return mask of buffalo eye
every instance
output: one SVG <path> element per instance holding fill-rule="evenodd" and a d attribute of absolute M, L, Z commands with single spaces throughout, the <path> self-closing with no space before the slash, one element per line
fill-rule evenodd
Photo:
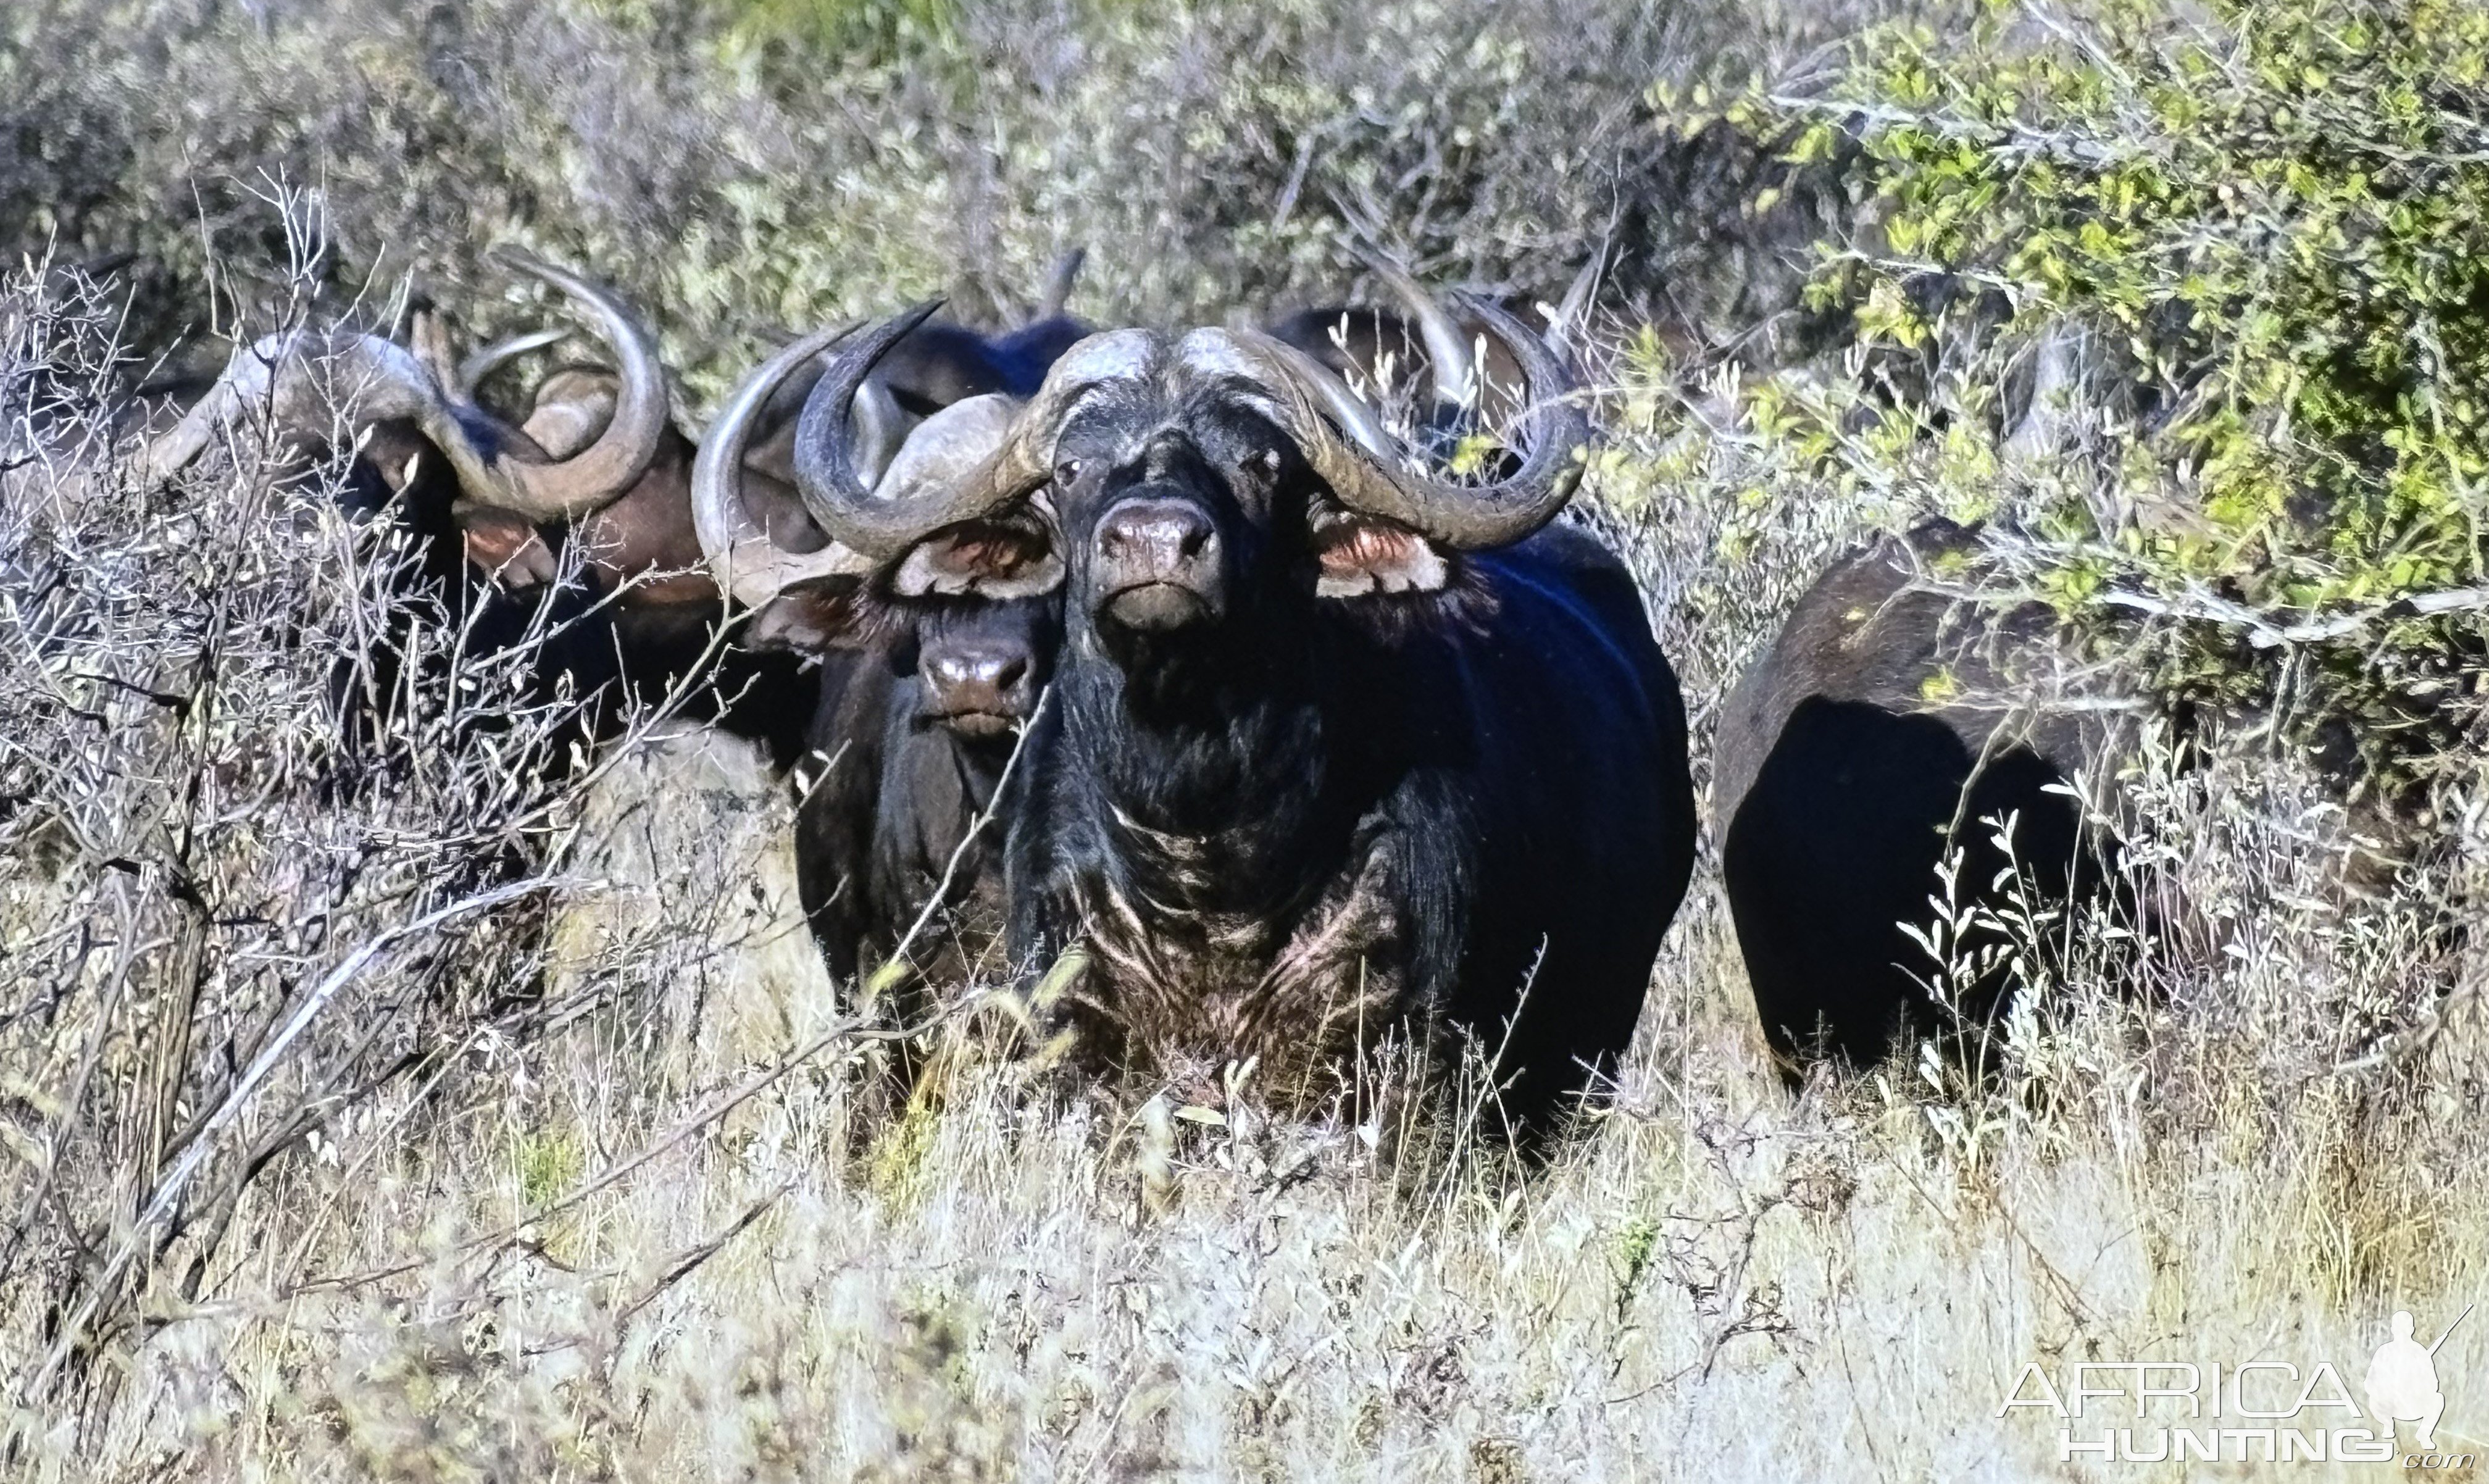
<path fill-rule="evenodd" d="M 1054 480 L 1061 485 L 1068 486 L 1075 481 L 1083 467 L 1083 461 L 1077 458 L 1064 459 L 1056 465 L 1054 471 Z"/>
<path fill-rule="evenodd" d="M 1282 464 L 1282 455 L 1276 447 L 1266 447 L 1247 454 L 1243 460 L 1241 466 L 1244 471 L 1266 478 L 1275 477 L 1279 471 Z"/>

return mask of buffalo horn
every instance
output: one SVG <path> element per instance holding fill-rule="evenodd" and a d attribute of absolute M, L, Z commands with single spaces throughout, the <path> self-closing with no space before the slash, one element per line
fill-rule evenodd
<path fill-rule="evenodd" d="M 1310 463 L 1343 504 L 1363 513 L 1388 519 L 1455 550 L 1489 550 L 1513 544 L 1540 528 L 1559 513 L 1578 484 L 1582 468 L 1574 456 L 1589 437 L 1588 419 L 1570 398 L 1572 381 L 1555 353 L 1501 308 L 1463 295 L 1460 305 L 1506 345 L 1525 374 L 1528 399 L 1519 434 L 1528 447 L 1521 469 L 1495 485 L 1468 486 L 1411 472 L 1394 458 L 1379 453 L 1344 414 L 1340 403 L 1353 400 L 1334 379 L 1267 337 L 1246 337 L 1268 370 L 1266 383 L 1287 390 L 1295 432 Z M 1349 440 L 1333 430 L 1333 421 L 1350 430 Z"/>
<path fill-rule="evenodd" d="M 938 414 L 917 429 L 876 483 L 867 485 L 852 406 L 881 357 L 939 307 L 932 300 L 890 319 L 841 346 L 811 395 L 798 425 L 793 455 L 797 490 L 809 512 L 829 537 L 877 561 L 888 559 L 943 528 L 986 515 L 1036 491 L 1051 476 L 1052 442 L 1075 404 L 1101 382 L 1130 374 L 1130 361 L 1149 343 L 1145 332 L 1130 330 L 1094 335 L 1073 347 L 1050 370 L 1034 398 L 995 436 L 992 411 L 956 418 Z"/>
<path fill-rule="evenodd" d="M 836 541 L 816 553 L 795 554 L 781 548 L 752 516 L 743 497 L 742 471 L 757 418 L 785 383 L 854 328 L 851 324 L 821 330 L 785 347 L 743 380 L 712 422 L 694 459 L 691 489 L 695 528 L 716 584 L 748 608 L 760 608 L 788 585 L 814 578 L 863 573 L 871 564 Z"/>

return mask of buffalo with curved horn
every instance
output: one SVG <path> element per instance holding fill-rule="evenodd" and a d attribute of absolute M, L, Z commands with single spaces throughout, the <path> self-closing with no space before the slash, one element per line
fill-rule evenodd
<path fill-rule="evenodd" d="M 236 356 L 215 387 L 169 432 L 150 444 L 141 461 L 141 476 L 165 479 L 194 460 L 221 430 L 266 405 L 278 424 L 292 431 L 325 430 L 329 423 L 329 403 L 312 363 L 328 362 L 329 384 L 355 392 L 362 419 L 410 423 L 456 471 L 463 499 L 545 522 L 572 520 L 602 508 L 626 493 L 657 457 L 670 416 L 670 397 L 654 340 L 615 297 L 591 281 L 514 248 L 496 251 L 499 261 L 558 287 L 594 317 L 616 358 L 620 392 L 603 435 L 567 458 L 553 458 L 521 432 L 501 425 L 447 390 L 411 352 L 372 335 L 321 335 L 301 330 L 267 338 Z"/>
<path fill-rule="evenodd" d="M 1252 331 L 1107 332 L 1073 347 L 1024 406 L 950 409 L 981 432 L 869 485 L 858 469 L 851 405 L 879 353 L 904 336 L 924 308 L 860 334 L 815 389 L 797 432 L 796 470 L 807 507 L 836 542 L 904 569 L 915 544 L 960 526 L 1014 522 L 1061 568 L 1062 639 L 1051 703 L 1035 723 L 1006 813 L 1011 952 L 1026 964 L 1085 942 L 1090 961 L 1072 1012 L 1097 1063 L 1149 1068 L 1200 1095 L 1228 1064 L 1255 1063 L 1282 1098 L 1315 1095 L 1344 1060 L 1393 1032 L 1464 1034 L 1496 1063 L 1505 1114 L 1524 1130 L 1546 1129 L 1585 1080 L 1612 1069 L 1631 1036 L 1659 942 L 1690 874 L 1694 831 L 1682 702 L 1623 564 L 1579 528 L 1552 526 L 1577 484 L 1588 428 L 1558 356 L 1492 303 L 1464 304 L 1522 368 L 1531 396 L 1511 474 L 1485 487 L 1418 473 L 1338 378 L 1294 347 Z"/>
<path fill-rule="evenodd" d="M 455 370 L 434 324 L 418 320 L 414 351 L 372 333 L 290 331 L 241 349 L 208 393 L 138 457 L 140 476 L 162 481 L 188 466 L 238 423 L 263 416 L 300 443 L 353 445 L 349 495 L 367 513 L 386 511 L 416 536 L 420 580 L 488 649 L 538 642 L 532 674 L 549 696 L 566 688 L 590 737 L 611 729 L 624 686 L 646 698 L 679 692 L 693 713 L 769 742 L 782 757 L 791 753 L 811 688 L 782 657 L 720 654 L 713 641 L 726 611 L 702 562 L 688 499 L 692 445 L 672 424 L 671 395 L 655 339 L 614 293 L 577 273 L 507 247 L 496 259 L 558 289 L 595 325 L 614 357 L 613 370 L 564 367 L 540 385 L 530 415 L 516 427 L 477 407 L 469 389 L 501 358 L 537 347 L 532 336 L 496 348 Z M 790 489 L 757 479 L 781 527 L 802 524 Z M 576 582 L 560 584 L 564 550 L 577 553 Z M 366 678 L 375 698 L 394 694 L 386 675 Z"/>
<path fill-rule="evenodd" d="M 892 954 L 930 901 L 940 909 L 939 930 L 912 946 L 912 962 L 931 974 L 954 973 L 982 956 L 1000 930 L 999 882 L 992 868 L 1001 833 L 977 831 L 1014 750 L 1017 729 L 1033 716 L 1055 652 L 1062 570 L 1036 530 L 1015 519 L 954 522 L 868 555 L 847 544 L 796 552 L 752 507 L 747 443 L 768 411 L 809 368 L 850 400 L 873 385 L 872 361 L 924 322 L 920 313 L 888 334 L 829 329 L 796 342 L 760 366 L 737 388 L 714 422 L 694 470 L 694 512 L 714 579 L 755 613 L 745 642 L 794 650 L 818 663 L 821 694 L 806 739 L 810 765 L 799 778 L 797 846 L 799 895 L 832 974 L 846 979 Z M 990 458 L 1019 402 L 988 391 L 935 409 L 890 455 L 874 485 L 880 500 L 901 505 L 936 494 Z M 798 443 L 795 473 L 802 501 L 815 509 L 836 509 Z M 913 980 L 899 990 L 902 1014 L 922 1002 Z"/>

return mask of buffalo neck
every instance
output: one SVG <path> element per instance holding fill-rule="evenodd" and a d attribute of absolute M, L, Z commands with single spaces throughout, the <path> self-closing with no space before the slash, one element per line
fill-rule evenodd
<path fill-rule="evenodd" d="M 1331 759 L 1333 725 L 1316 675 L 1270 663 L 1291 646 L 1208 643 L 1127 654 L 1122 666 L 1075 640 L 1076 653 L 1057 676 L 1068 778 L 1078 792 L 1117 872 L 1159 900 L 1242 910 L 1294 891 L 1303 875 L 1304 854 L 1345 831 L 1356 811 L 1341 795 L 1339 770 Z"/>

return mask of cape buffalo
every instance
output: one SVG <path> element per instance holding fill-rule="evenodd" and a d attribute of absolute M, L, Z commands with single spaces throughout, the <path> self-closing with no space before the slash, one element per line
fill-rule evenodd
<path fill-rule="evenodd" d="M 2000 905 L 1999 872 L 2019 869 L 2027 900 L 2056 904 L 2107 876 L 2104 840 L 2089 829 L 2065 782 L 2085 759 L 2101 757 L 2107 712 L 2021 703 L 2034 662 L 2057 655 L 2053 614 L 2035 604 L 2001 614 L 1916 585 L 1920 572 L 1973 549 L 1967 531 L 1936 522 L 1845 556 L 1802 595 L 1773 642 L 1727 699 L 1718 728 L 1712 800 L 1731 908 L 1763 1030 L 1782 1071 L 1793 1079 L 1819 1055 L 1867 1066 L 1903 1043 L 1935 1035 L 1962 1052 L 1999 1010 L 2009 978 L 2000 961 L 1956 976 L 1947 1007 L 1929 988 L 1942 980 L 1936 960 L 1902 926 L 1931 924 L 1947 852 L 1960 848 L 1952 909 Z M 1963 966 L 1997 936 L 1977 929 L 1954 949 Z M 2017 819 L 2010 863 L 1988 820 L 2011 814 Z"/>
<path fill-rule="evenodd" d="M 1000 517 L 935 532 L 888 561 L 872 561 L 837 545 L 807 554 L 790 551 L 752 514 L 743 446 L 760 411 L 843 336 L 835 329 L 801 341 L 758 368 L 727 403 L 696 466 L 695 498 L 702 542 L 718 579 L 755 613 L 745 642 L 797 651 L 819 663 L 819 699 L 806 740 L 811 765 L 799 773 L 797 854 L 800 898 L 832 975 L 845 980 L 895 953 L 922 918 L 930 928 L 908 946 L 912 964 L 939 976 L 980 958 L 999 931 L 999 883 L 991 868 L 1001 832 L 976 829 L 1048 677 L 1058 632 L 1062 565 L 1027 523 Z M 993 445 L 992 410 L 1016 405 L 1002 393 L 984 393 L 938 410 L 906 438 L 882 479 L 894 488 L 930 477 Z M 809 504 L 821 496 L 799 472 L 795 487 Z M 919 1004 L 910 985 L 901 1012 Z"/>
<path fill-rule="evenodd" d="M 1660 939 L 1690 874 L 1695 833 L 1681 700 L 1623 564 L 1580 529 L 1550 527 L 1573 492 L 1587 425 L 1557 357 L 1494 305 L 1469 304 L 1523 367 L 1531 399 L 1517 471 L 1490 487 L 1413 474 L 1369 411 L 1318 363 L 1252 331 L 1112 332 L 1074 346 L 1024 408 L 986 403 L 991 450 L 867 486 L 856 469 L 850 405 L 877 357 L 930 311 L 919 308 L 859 337 L 816 387 L 798 434 L 797 463 L 820 524 L 842 544 L 885 562 L 963 521 L 1036 520 L 1065 571 L 1054 698 L 1032 729 L 1006 814 L 1011 953 L 1026 964 L 1084 943 L 1090 967 L 1069 1003 L 1090 1055 L 1203 1085 L 1224 1065 L 1258 1059 L 1264 1086 L 1292 1098 L 1394 1029 L 1442 1048 L 1438 1030 L 1470 1036 L 1497 1063 L 1508 1118 L 1543 1129 L 1586 1077 L 1612 1067 L 1632 1034 Z"/>
<path fill-rule="evenodd" d="M 756 499 L 755 470 L 774 472 L 815 514 L 823 499 L 792 463 L 792 408 L 810 394 L 844 331 L 831 329 L 789 346 L 745 380 L 715 423 L 696 472 L 701 543 L 717 580 L 756 614 L 743 642 L 800 654 L 818 666 L 818 699 L 803 741 L 812 765 L 799 776 L 797 853 L 800 897 L 831 974 L 844 980 L 895 952 L 932 902 L 938 917 L 909 949 L 913 964 L 937 974 L 982 956 L 1000 918 L 990 856 L 998 841 L 975 830 L 1049 672 L 1055 642 L 1061 567 L 1026 530 L 1007 520 L 974 524 L 926 541 L 900 561 L 877 564 L 818 541 L 816 523 L 801 525 L 810 545 L 790 542 L 791 523 Z M 1031 394 L 1062 351 L 1088 331 L 1065 310 L 1084 254 L 1075 250 L 1058 261 L 1033 321 L 991 337 L 938 320 L 918 324 L 856 385 L 861 466 L 882 482 L 901 485 L 991 444 L 990 412 Z M 744 451 L 757 431 L 777 425 L 769 443 Z"/>
<path fill-rule="evenodd" d="M 720 721 L 790 756 L 809 709 L 811 685 L 785 657 L 721 652 L 714 641 L 726 609 L 702 563 L 688 503 L 692 444 L 672 423 L 670 393 L 654 338 L 609 290 L 570 271 L 505 248 L 500 260 L 560 290 L 598 325 L 615 359 L 613 371 L 570 367 L 546 380 L 526 421 L 514 426 L 476 406 L 426 324 L 413 352 L 373 334 L 295 332 L 241 349 L 207 395 L 140 455 L 141 477 L 169 479 L 239 421 L 267 415 L 279 431 L 314 447 L 344 439 L 357 450 L 348 470 L 347 496 L 366 513 L 401 522 L 415 537 L 416 588 L 487 652 L 532 643 L 531 679 L 541 699 L 575 697 L 571 737 L 588 741 L 611 731 L 626 689 L 647 701 L 672 695 L 691 716 Z M 354 726 L 380 726 L 397 692 L 385 641 L 377 669 L 354 681 L 364 699 L 347 711 Z M 755 498 L 782 527 L 801 518 L 784 487 Z M 555 767 L 569 744 L 557 740 Z"/>

